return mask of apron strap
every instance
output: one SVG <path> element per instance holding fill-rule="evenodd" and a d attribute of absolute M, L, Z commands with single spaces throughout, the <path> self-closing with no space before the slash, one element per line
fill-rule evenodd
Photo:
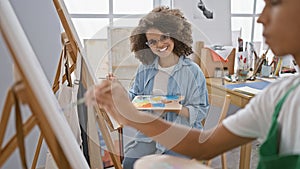
<path fill-rule="evenodd" d="M 275 110 L 274 112 L 272 121 L 277 121 L 278 116 L 283 104 L 284 103 L 286 99 L 293 90 L 299 85 L 300 85 L 300 80 L 298 83 L 294 85 L 290 88 L 289 89 L 285 94 L 278 102 L 276 105 Z"/>
<path fill-rule="evenodd" d="M 296 87 L 298 87 L 300 83 L 300 81 L 288 89 L 288 90 L 284 95 L 278 102 L 275 107 L 274 113 L 273 113 L 271 126 L 269 130 L 267 138 L 261 146 L 259 150 L 259 155 L 260 157 L 257 169 L 274 169 L 281 168 L 279 169 L 286 168 L 296 168 L 292 166 L 298 165 L 298 156 L 300 155 L 279 155 L 279 148 L 280 142 L 279 144 L 280 136 L 280 126 L 278 120 L 277 122 L 277 118 L 279 115 L 279 111 L 280 113 L 283 104 L 286 100 L 286 99 Z"/>

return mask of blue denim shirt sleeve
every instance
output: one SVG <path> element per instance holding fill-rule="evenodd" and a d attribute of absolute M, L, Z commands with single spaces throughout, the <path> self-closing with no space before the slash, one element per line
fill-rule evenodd
<path fill-rule="evenodd" d="M 143 90 L 139 88 L 144 85 L 140 85 L 141 82 L 142 84 L 142 80 L 137 80 L 143 78 L 143 76 L 141 76 L 142 65 L 138 67 L 138 69 L 135 76 L 134 82 L 131 87 L 128 93 L 129 95 L 130 100 L 133 100 L 135 96 L 136 96 Z"/>
<path fill-rule="evenodd" d="M 186 105 L 183 105 L 189 109 L 190 119 L 189 117 L 190 126 L 201 129 L 203 128 L 201 121 L 206 118 L 209 107 L 208 100 L 208 95 L 205 78 L 202 72 L 199 67 L 199 70 L 195 72 L 195 77 L 193 85 L 190 86 L 188 94 L 188 97 L 186 101 Z"/>
<path fill-rule="evenodd" d="M 208 101 L 208 94 L 206 86 L 206 81 L 204 76 L 201 70 L 198 65 L 197 65 L 189 59 L 183 59 L 181 65 L 173 73 L 172 78 L 173 76 L 173 81 L 169 82 L 168 89 L 168 94 L 180 94 L 186 97 L 181 103 L 185 108 L 186 106 L 189 110 L 189 118 L 183 117 L 178 115 L 174 113 L 168 113 L 168 120 L 195 128 L 202 129 L 203 127 L 201 121 L 206 117 L 209 106 Z M 180 85 L 177 88 L 176 85 Z"/>
<path fill-rule="evenodd" d="M 134 99 L 135 96 L 140 95 L 148 95 L 152 94 L 153 89 L 154 77 L 157 74 L 158 70 L 153 66 L 155 65 L 154 63 L 151 65 L 140 65 L 135 76 L 134 82 L 129 91 L 129 97 L 131 100 Z"/>

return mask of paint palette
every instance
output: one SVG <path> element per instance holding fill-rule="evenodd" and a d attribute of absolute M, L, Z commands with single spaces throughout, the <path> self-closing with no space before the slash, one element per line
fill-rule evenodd
<path fill-rule="evenodd" d="M 209 167 L 204 165 L 199 161 L 192 159 L 182 158 L 169 155 L 154 154 L 152 155 L 148 155 L 143 157 L 136 161 L 136 162 L 134 165 L 134 169 L 213 169 Z"/>
<path fill-rule="evenodd" d="M 138 110 L 181 110 L 182 106 L 179 102 L 185 98 L 183 96 L 171 95 L 138 95 L 140 96 L 136 96 L 132 101 L 132 102 Z"/>

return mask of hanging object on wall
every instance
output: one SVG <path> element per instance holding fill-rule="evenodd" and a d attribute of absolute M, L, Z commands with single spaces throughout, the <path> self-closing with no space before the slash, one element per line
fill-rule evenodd
<path fill-rule="evenodd" d="M 201 0 L 200 0 L 197 5 L 197 6 L 200 10 L 201 12 L 202 10 L 203 15 L 208 19 L 213 19 L 213 11 L 208 10 L 205 5 L 203 1 Z"/>

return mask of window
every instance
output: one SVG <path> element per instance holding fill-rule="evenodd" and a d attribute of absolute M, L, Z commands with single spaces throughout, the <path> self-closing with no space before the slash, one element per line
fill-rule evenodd
<path fill-rule="evenodd" d="M 83 0 L 64 0 L 66 6 L 74 24 L 76 30 L 82 43 L 86 39 L 107 39 L 107 27 L 112 26 L 125 26 L 123 27 L 133 26 L 137 25 L 139 19 L 145 14 L 152 10 L 154 6 L 163 5 L 172 7 L 172 0 L 155 0 L 151 1 L 147 0 Z"/>
<path fill-rule="evenodd" d="M 140 14 L 150 12 L 153 7 L 153 1 L 145 0 L 132 0 L 128 1 L 124 0 L 113 0 L 113 13 L 116 14 Z"/>
<path fill-rule="evenodd" d="M 70 14 L 108 14 L 109 12 L 109 0 L 83 0 L 85 1 L 79 0 L 64 0 Z"/>
<path fill-rule="evenodd" d="M 242 0 L 244 1 L 236 0 L 231 0 L 231 12 L 232 30 L 238 30 L 242 29 L 241 35 L 244 40 L 247 41 L 261 41 L 262 39 L 261 32 L 261 28 L 255 28 L 258 27 L 261 25 L 256 22 L 259 15 L 262 11 L 264 6 L 264 1 L 262 0 Z"/>
<path fill-rule="evenodd" d="M 109 20 L 106 18 L 73 18 L 72 21 L 76 29 L 77 33 L 81 40 L 84 39 L 103 39 L 107 37 L 107 30 L 106 26 L 109 25 Z"/>
<path fill-rule="evenodd" d="M 127 43 L 130 34 L 129 29 L 136 26 L 142 16 L 149 12 L 155 7 L 161 5 L 172 7 L 172 0 L 109 0 L 64 0 L 67 9 L 69 13 L 82 45 L 85 47 L 87 57 L 97 78 L 105 78 L 108 72 L 113 72 L 116 76 L 120 78 L 124 86 L 129 86 L 132 78 L 136 70 L 132 65 L 138 65 L 138 60 L 129 54 L 129 43 Z M 120 71 L 123 67 L 127 67 L 126 74 L 121 73 L 125 71 Z M 125 34 L 126 39 L 122 39 L 122 38 Z"/>
<path fill-rule="evenodd" d="M 263 28 L 262 24 L 257 23 L 257 20 L 264 7 L 265 3 L 264 0 L 231 0 L 231 21 L 232 31 L 235 32 L 241 30 L 241 38 L 243 38 L 244 42 L 253 42 L 255 48 L 259 56 L 261 56 L 262 52 L 265 52 L 268 48 L 264 41 L 262 34 Z M 268 58 L 272 58 L 274 54 L 270 51 L 267 55 Z"/>
<path fill-rule="evenodd" d="M 236 31 L 241 30 L 241 38 L 243 38 L 244 42 L 261 42 L 262 45 L 259 48 L 259 50 L 266 50 L 266 46 L 263 42 L 264 40 L 262 34 L 262 24 L 257 23 L 257 20 L 264 7 L 264 0 L 231 0 L 231 21 L 232 31 Z"/>
<path fill-rule="evenodd" d="M 251 14 L 253 13 L 254 5 L 253 6 L 254 0 L 231 0 L 231 9 L 232 13 L 237 14 Z"/>

